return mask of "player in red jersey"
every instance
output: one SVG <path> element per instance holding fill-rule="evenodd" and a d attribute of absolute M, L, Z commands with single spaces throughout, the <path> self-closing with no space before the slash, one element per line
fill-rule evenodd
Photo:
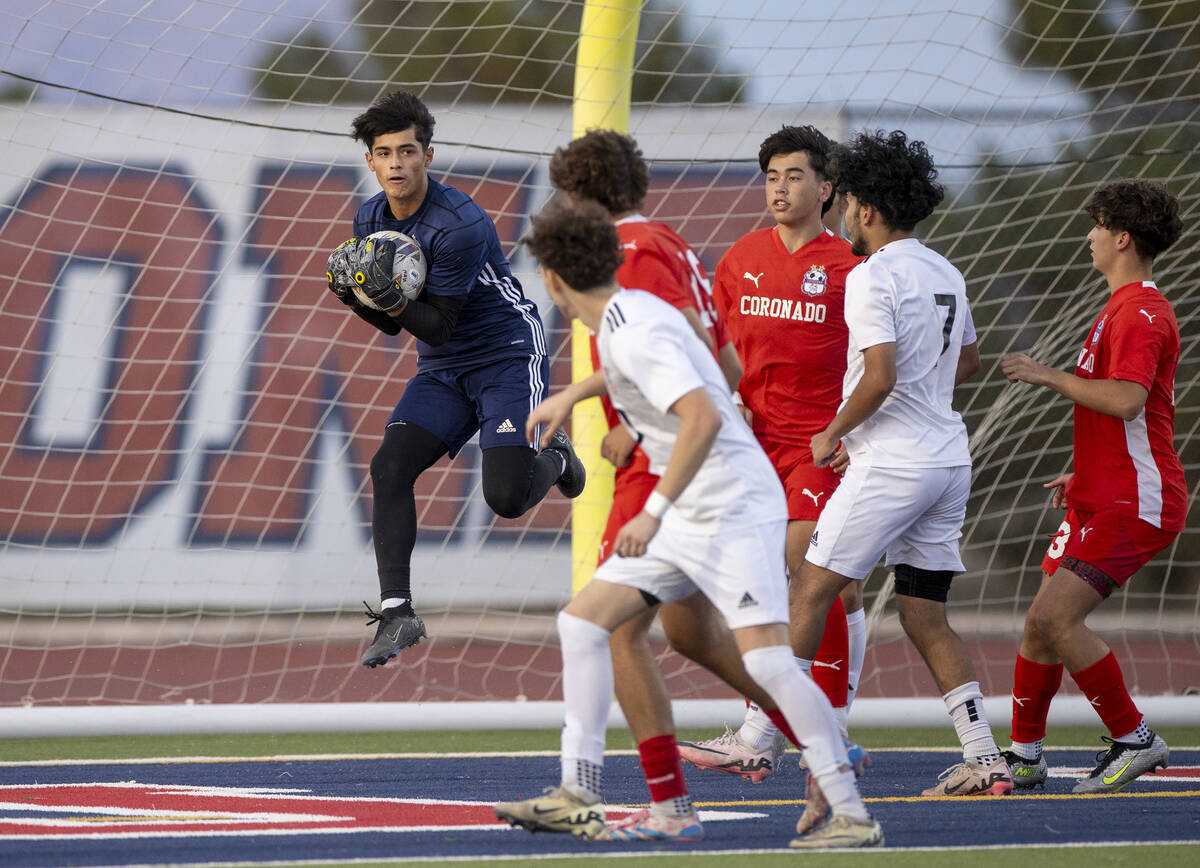
<path fill-rule="evenodd" d="M 718 612 L 701 593 L 666 605 L 653 607 L 614 630 L 610 639 L 616 694 L 636 742 L 652 799 L 651 809 L 617 823 L 606 833 L 617 838 L 671 839 L 695 824 L 675 740 L 669 697 L 649 641 L 649 630 L 660 608 L 667 638 L 676 651 L 705 667 L 750 698 L 774 706 L 741 665 L 735 641 Z M 570 196 L 595 200 L 606 209 L 618 232 L 624 258 L 615 275 L 620 287 L 649 291 L 679 309 L 703 343 L 713 351 L 732 392 L 737 386 L 742 371 L 735 349 L 721 327 L 712 305 L 710 285 L 704 267 L 692 249 L 667 225 L 647 219 L 640 213 L 649 184 L 649 168 L 633 138 L 610 130 L 593 130 L 553 153 L 549 171 L 552 185 Z M 616 467 L 612 506 L 600 546 L 599 563 L 609 558 L 619 529 L 640 512 L 660 478 L 649 470 L 649 461 L 605 397 L 602 401 L 610 430 L 602 444 L 602 455 Z M 600 370 L 595 336 L 591 342 L 594 369 Z"/>
<path fill-rule="evenodd" d="M 803 561 L 818 515 L 840 479 L 834 469 L 814 466 L 808 441 L 829 423 L 840 405 L 847 362 L 848 330 L 842 313 L 846 274 L 860 261 L 846 241 L 833 233 L 821 221 L 835 197 L 825 167 L 833 143 L 813 126 L 786 126 L 762 141 L 758 162 L 765 175 L 766 205 L 776 225 L 746 234 L 733 245 L 717 266 L 714 294 L 719 317 L 729 331 L 745 371 L 738 388 L 744 415 L 783 481 L 788 503 L 787 566 L 792 576 Z M 752 705 L 739 731 L 680 748 L 685 759 L 700 767 L 735 772 L 749 766 L 770 768 L 785 745 L 768 717 Z M 814 659 L 801 661 L 830 700 L 845 736 L 848 722 L 849 651 L 846 612 L 853 611 L 856 628 L 864 628 L 860 586 L 854 583 L 830 611 L 820 649 Z M 852 746 L 849 752 L 860 772 L 867 762 L 864 752 Z"/>
<path fill-rule="evenodd" d="M 1073 374 L 1041 365 L 1023 353 L 1006 355 L 1000 363 L 1007 380 L 1047 387 L 1074 401 L 1074 470 L 1045 484 L 1053 491 L 1053 507 L 1068 510 L 1042 563 L 1043 582 L 1028 612 L 1014 674 L 1012 744 L 1006 755 L 1017 788 L 1044 785 L 1048 770 L 1042 754 L 1048 711 L 1066 668 L 1110 732 L 1109 747 L 1094 770 L 1074 787 L 1074 793 L 1114 793 L 1142 774 L 1167 764 L 1170 755 L 1164 740 L 1150 729 L 1127 691 L 1114 653 L 1085 623 L 1086 617 L 1140 568 L 1172 542 L 1185 525 L 1188 497 L 1181 461 L 1174 448 L 1174 380 L 1180 349 L 1180 334 L 1173 310 L 1152 279 L 1152 264 L 1182 233 L 1178 201 L 1160 183 L 1127 179 L 1105 185 L 1094 193 L 1084 208 L 1096 224 L 1088 234 L 1093 265 L 1106 279 L 1110 298 L 1085 339 Z"/>

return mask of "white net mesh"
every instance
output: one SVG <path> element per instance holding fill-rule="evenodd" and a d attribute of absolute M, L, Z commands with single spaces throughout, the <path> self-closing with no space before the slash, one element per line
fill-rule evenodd
<path fill-rule="evenodd" d="M 555 494 L 519 521 L 497 520 L 482 502 L 475 445 L 421 477 L 414 592 L 432 639 L 404 653 L 402 665 L 368 671 L 356 664 L 371 631 L 356 617 L 360 599 L 376 599 L 367 465 L 416 355 L 407 338 L 385 339 L 327 299 L 322 275 L 327 251 L 350 234 L 354 206 L 376 191 L 348 123 L 378 93 L 402 85 L 425 97 L 436 117 L 434 174 L 472 194 L 488 212 L 550 331 L 555 385 L 569 378 L 568 335 L 516 244 L 528 215 L 547 197 L 546 156 L 571 137 L 570 99 L 580 2 L 472 2 L 16 0 L 0 10 L 0 581 L 0 704 L 554 698 L 560 670 L 551 614 L 570 590 L 569 507 Z M 879 10 L 827 3 L 708 2 L 648 3 L 642 12 L 631 129 L 653 164 L 648 213 L 676 227 L 712 267 L 731 242 L 765 221 L 755 158 L 759 141 L 782 123 L 811 122 L 839 137 L 854 128 L 901 128 L 928 142 L 948 186 L 947 201 L 921 233 L 967 275 L 985 366 L 961 398 L 977 465 L 963 548 L 970 571 L 951 592 L 952 621 L 973 645 L 986 693 L 1007 693 L 1021 616 L 1037 585 L 1046 536 L 1058 525 L 1040 485 L 1070 460 L 1070 411 L 1066 400 L 1002 383 L 995 360 L 1019 348 L 1065 369 L 1104 293 L 1085 256 L 1080 203 L 1101 180 L 1137 175 L 1162 179 L 1184 202 L 1185 238 L 1158 262 L 1155 276 L 1175 305 L 1185 343 L 1177 383 L 1177 441 L 1194 492 L 1198 474 L 1197 217 L 1200 206 L 1200 2 L 894 2 Z M 1140 693 L 1178 692 L 1200 684 L 1200 544 L 1190 529 L 1111 602 L 1098 622 Z M 933 695 L 935 689 L 884 607 L 859 696 Z M 726 695 L 708 675 L 664 654 L 671 688 L 678 697 Z"/>

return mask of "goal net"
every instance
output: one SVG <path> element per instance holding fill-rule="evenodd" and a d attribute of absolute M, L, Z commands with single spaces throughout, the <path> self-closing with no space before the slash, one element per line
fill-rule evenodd
<path fill-rule="evenodd" d="M 16 0 L 0 10 L 0 630 L 0 707 L 446 700 L 543 701 L 561 696 L 553 614 L 571 594 L 571 505 L 555 493 L 520 520 L 497 519 L 482 501 L 477 443 L 420 477 L 413 595 L 431 636 L 382 669 L 358 665 L 370 635 L 359 600 L 377 602 L 368 464 L 416 359 L 410 336 L 385 337 L 350 315 L 324 289 L 326 253 L 349 235 L 355 206 L 378 190 L 348 124 L 375 96 L 400 85 L 425 98 L 437 120 L 432 175 L 469 193 L 492 215 L 526 293 L 538 303 L 550 337 L 553 389 L 571 378 L 569 333 L 518 244 L 529 215 L 548 197 L 547 156 L 570 139 L 573 65 L 583 3 L 554 0 L 495 2 L 292 0 L 252 5 L 220 0 L 138 4 L 89 0 Z M 647 0 L 641 11 L 630 127 L 654 169 L 647 214 L 677 228 L 712 269 L 733 240 L 766 223 L 757 144 L 783 123 L 815 123 L 837 139 L 859 128 L 900 128 L 930 144 L 949 194 L 921 235 L 965 272 L 985 365 L 960 394 L 976 465 L 962 551 L 970 571 L 953 585 L 950 619 L 971 645 L 986 695 L 1007 695 L 1022 616 L 1039 584 L 1039 561 L 1059 520 L 1041 485 L 1069 466 L 1071 406 L 1045 391 L 1005 385 L 996 360 L 1017 349 L 1067 369 L 1106 291 L 1089 264 L 1080 205 L 1099 182 L 1128 175 L 1160 178 L 1183 200 L 1185 238 L 1156 263 L 1156 279 L 1175 306 L 1184 340 L 1176 387 L 1177 439 L 1193 491 L 1200 480 L 1197 219 L 1200 208 L 1200 2 L 979 1 L 934 6 L 901 0 L 873 13 L 851 4 Z M 1178 694 L 1200 687 L 1200 534 L 1189 528 L 1095 618 L 1138 695 Z M 880 569 L 866 585 L 873 632 L 859 697 L 935 696 L 935 688 L 899 630 Z M 731 696 L 727 690 L 659 645 L 673 696 L 688 699 Z"/>

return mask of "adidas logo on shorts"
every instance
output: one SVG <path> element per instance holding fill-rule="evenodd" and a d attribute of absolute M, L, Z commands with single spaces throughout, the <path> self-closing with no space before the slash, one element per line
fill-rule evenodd
<path fill-rule="evenodd" d="M 496 433 L 515 433 L 516 429 L 510 419 L 506 418 L 496 429 Z"/>
<path fill-rule="evenodd" d="M 745 592 L 738 604 L 738 608 L 741 609 L 759 605 L 756 601 L 749 592 Z"/>

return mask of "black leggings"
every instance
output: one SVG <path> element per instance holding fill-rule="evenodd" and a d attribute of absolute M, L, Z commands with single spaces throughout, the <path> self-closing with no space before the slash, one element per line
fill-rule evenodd
<path fill-rule="evenodd" d="M 374 493 L 372 531 L 382 599 L 394 597 L 412 599 L 410 563 L 417 532 L 414 486 L 418 476 L 449 452 L 448 446 L 430 432 L 414 424 L 402 422 L 387 426 L 382 445 L 372 458 L 370 469 Z M 562 460 L 558 451 L 548 450 L 538 453 L 528 446 L 501 446 L 482 450 L 482 480 L 484 497 L 490 508 L 503 518 L 517 518 L 541 500 L 562 473 Z"/>

